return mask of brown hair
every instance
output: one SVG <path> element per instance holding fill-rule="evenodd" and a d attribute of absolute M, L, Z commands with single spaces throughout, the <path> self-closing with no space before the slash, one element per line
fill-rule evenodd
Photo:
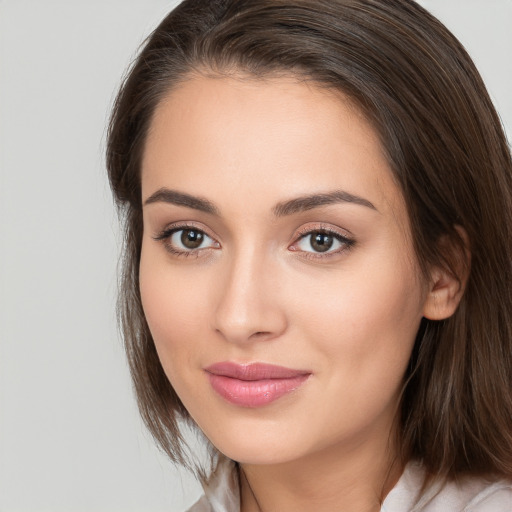
<path fill-rule="evenodd" d="M 108 136 L 107 165 L 111 185 L 124 220 L 125 246 L 119 305 L 120 318 L 138 402 L 143 419 L 161 447 L 175 462 L 187 463 L 177 420 L 189 416 L 162 370 L 141 306 L 138 277 L 142 232 L 140 169 L 144 144 L 153 113 L 163 96 L 193 73 L 227 74 L 239 70 L 257 77 L 278 73 L 291 74 L 346 93 L 375 126 L 407 205 L 416 255 L 426 277 L 433 266 L 441 266 L 458 277 L 465 264 L 453 259 L 468 250 L 472 253 L 469 277 L 460 306 L 451 318 L 437 322 L 423 319 L 405 378 L 399 430 L 402 461 L 419 458 L 429 474 L 451 479 L 464 473 L 512 476 L 512 166 L 510 152 L 499 119 L 478 72 L 462 46 L 440 22 L 411 0 L 185 0 L 164 19 L 149 38 L 126 78 L 115 103 Z M 446 252 L 447 245 L 459 249 Z"/>

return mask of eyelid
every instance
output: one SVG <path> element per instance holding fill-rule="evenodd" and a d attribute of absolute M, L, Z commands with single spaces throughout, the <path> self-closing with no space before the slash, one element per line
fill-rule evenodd
<path fill-rule="evenodd" d="M 322 222 L 317 223 L 308 223 L 300 227 L 296 232 L 295 238 L 298 239 L 309 234 L 313 232 L 324 232 L 333 234 L 345 239 L 353 239 L 353 234 L 348 230 L 328 223 Z"/>
<path fill-rule="evenodd" d="M 217 236 L 212 233 L 210 229 L 206 226 L 199 222 L 193 221 L 177 221 L 168 224 L 160 230 L 152 237 L 156 240 L 168 233 L 172 231 L 186 230 L 188 229 L 201 231 L 211 238 L 217 241 Z"/>

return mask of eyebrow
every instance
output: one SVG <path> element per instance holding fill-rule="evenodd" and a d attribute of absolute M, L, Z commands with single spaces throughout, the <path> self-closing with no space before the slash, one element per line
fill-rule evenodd
<path fill-rule="evenodd" d="M 282 217 L 324 206 L 341 203 L 351 203 L 369 208 L 373 210 L 378 211 L 376 207 L 368 200 L 341 190 L 331 192 L 303 196 L 279 203 L 271 210 L 276 217 Z M 161 188 L 144 201 L 144 205 L 162 202 L 195 209 L 213 215 L 220 216 L 220 211 L 214 204 L 207 199 L 181 192 L 165 188 Z"/>
<path fill-rule="evenodd" d="M 144 203 L 144 205 L 161 202 L 182 206 L 198 210 L 210 214 L 219 216 L 220 212 L 216 206 L 208 200 L 200 197 L 193 196 L 188 194 L 165 188 L 161 188 L 151 195 Z"/>
<path fill-rule="evenodd" d="M 304 196 L 287 201 L 279 203 L 273 208 L 274 215 L 278 217 L 290 215 L 320 207 L 340 203 L 351 203 L 366 207 L 376 211 L 378 211 L 376 207 L 368 200 L 341 190 L 331 192 Z"/>

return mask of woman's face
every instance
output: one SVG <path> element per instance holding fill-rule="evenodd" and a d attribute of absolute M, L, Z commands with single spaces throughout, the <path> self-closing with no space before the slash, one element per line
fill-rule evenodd
<path fill-rule="evenodd" d="M 150 129 L 142 166 L 144 231 L 140 269 L 140 284 L 144 310 L 163 368 L 190 415 L 218 449 L 236 461 L 259 464 L 292 461 L 305 456 L 367 446 L 372 452 L 388 442 L 398 403 L 398 395 L 422 315 L 428 291 L 414 257 L 406 208 L 374 130 L 344 96 L 292 78 L 258 80 L 245 77 L 206 78 L 197 76 L 174 89 L 158 107 Z"/>

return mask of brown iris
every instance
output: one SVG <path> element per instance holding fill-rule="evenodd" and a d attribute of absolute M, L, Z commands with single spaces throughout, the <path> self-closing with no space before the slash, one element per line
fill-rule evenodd
<path fill-rule="evenodd" d="M 334 237 L 326 233 L 321 233 L 311 234 L 310 243 L 311 247 L 317 252 L 325 252 L 332 247 L 334 241 Z"/>
<path fill-rule="evenodd" d="M 201 246 L 204 239 L 204 234 L 200 231 L 191 229 L 187 229 L 182 231 L 181 237 L 181 241 L 184 247 L 191 249 L 195 249 Z"/>

